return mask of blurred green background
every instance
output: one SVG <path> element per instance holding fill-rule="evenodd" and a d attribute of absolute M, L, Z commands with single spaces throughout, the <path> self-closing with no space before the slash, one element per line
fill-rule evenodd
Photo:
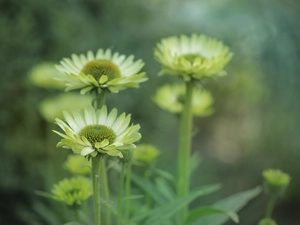
<path fill-rule="evenodd" d="M 128 89 L 121 94 L 108 96 L 108 105 L 133 114 L 132 120 L 136 123 L 140 123 L 144 143 L 151 143 L 157 146 L 162 152 L 156 166 L 176 174 L 177 118 L 159 109 L 151 100 L 157 88 L 164 83 L 174 82 L 174 77 L 157 77 L 160 66 L 153 58 L 153 48 L 160 39 L 172 35 L 200 33 L 220 39 L 231 48 L 235 55 L 233 59 L 226 68 L 228 76 L 204 84 L 212 91 L 216 100 L 214 105 L 216 113 L 208 118 L 198 118 L 194 120 L 195 127 L 199 129 L 193 140 L 193 150 L 201 155 L 203 162 L 193 177 L 193 186 L 214 183 L 223 183 L 223 190 L 214 195 L 204 198 L 199 203 L 212 203 L 222 197 L 262 184 L 261 171 L 267 168 L 278 168 L 292 175 L 292 181 L 285 196 L 277 202 L 274 213 L 274 217 L 280 225 L 300 225 L 300 182 L 298 178 L 300 170 L 300 142 L 298 137 L 300 133 L 300 87 L 300 2 L 296 0 L 185 0 L 134 0 L 128 1 L 114 0 L 108 1 L 86 0 L 0 0 L 0 106 L 0 224 L 12 225 L 25 224 L 35 225 L 61 224 L 66 221 L 58 216 L 63 208 L 34 194 L 35 190 L 50 191 L 51 184 L 64 177 L 64 173 L 50 174 L 47 165 L 51 164 L 62 171 L 61 164 L 69 151 L 54 148 L 59 139 L 51 130 L 56 128 L 55 124 L 46 122 L 40 114 L 38 108 L 41 101 L 60 92 L 36 87 L 28 80 L 28 73 L 33 66 L 45 61 L 57 63 L 64 57 L 102 48 L 110 48 L 123 54 L 134 54 L 137 59 L 142 58 L 146 64 L 144 68 L 150 80 L 142 84 L 140 89 Z M 263 194 L 240 212 L 242 225 L 255 225 L 259 219 L 263 217 L 266 200 Z"/>

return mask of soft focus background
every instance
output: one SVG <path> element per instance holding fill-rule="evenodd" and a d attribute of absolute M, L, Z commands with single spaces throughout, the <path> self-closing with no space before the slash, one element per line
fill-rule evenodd
<path fill-rule="evenodd" d="M 137 59 L 142 58 L 146 64 L 144 68 L 150 80 L 142 84 L 140 89 L 129 89 L 118 95 L 110 95 L 107 100 L 109 107 L 116 107 L 133 115 L 133 122 L 141 124 L 144 143 L 154 144 L 162 151 L 157 163 L 157 167 L 176 173 L 177 118 L 159 109 L 151 100 L 157 88 L 165 83 L 174 81 L 173 77 L 157 77 L 160 66 L 153 58 L 153 48 L 160 39 L 172 35 L 200 33 L 220 39 L 236 54 L 226 69 L 229 75 L 204 85 L 212 91 L 216 100 L 214 105 L 216 113 L 207 118 L 198 118 L 193 121 L 199 130 L 195 136 L 193 150 L 201 155 L 203 162 L 193 178 L 193 186 L 216 183 L 223 183 L 223 189 L 214 195 L 201 199 L 197 204 L 212 203 L 222 197 L 262 184 L 261 171 L 267 168 L 278 168 L 292 175 L 292 181 L 285 196 L 277 202 L 274 213 L 274 217 L 280 225 L 300 225 L 300 180 L 298 179 L 300 170 L 300 118 L 300 87 L 300 0 L 185 0 L 133 0 L 129 1 L 113 0 L 108 1 L 84 0 L 0 0 L 0 128 L 0 224 L 13 225 L 25 224 L 36 225 L 61 224 L 66 221 L 60 217 L 61 211 L 67 209 L 34 194 L 35 190 L 50 191 L 52 184 L 65 176 L 61 165 L 69 151 L 54 147 L 59 139 L 51 130 L 57 128 L 53 122 L 47 122 L 39 112 L 40 103 L 46 98 L 57 95 L 61 91 L 36 87 L 28 78 L 29 71 L 36 65 L 46 61 L 58 63 L 62 58 L 100 48 L 110 48 L 126 55 L 134 54 Z M 263 217 L 266 201 L 262 194 L 240 212 L 242 225 L 255 225 L 259 219 Z"/>

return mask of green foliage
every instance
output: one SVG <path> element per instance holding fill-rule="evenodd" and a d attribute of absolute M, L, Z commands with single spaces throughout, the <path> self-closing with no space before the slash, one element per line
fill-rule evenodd
<path fill-rule="evenodd" d="M 235 221 L 236 217 L 231 213 L 234 213 L 238 211 L 245 206 L 248 202 L 261 193 L 262 188 L 261 187 L 257 187 L 252 189 L 234 194 L 228 197 L 213 204 L 212 206 L 217 209 L 223 210 L 227 212 L 226 215 L 216 215 L 208 216 L 199 220 L 192 224 L 195 225 L 205 225 L 209 224 L 220 225 L 225 223 L 228 219 L 233 217 Z M 192 213 L 192 217 L 194 215 L 193 211 Z"/>

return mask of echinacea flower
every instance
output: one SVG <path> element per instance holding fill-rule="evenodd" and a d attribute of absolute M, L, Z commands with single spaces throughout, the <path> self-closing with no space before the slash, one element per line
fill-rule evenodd
<path fill-rule="evenodd" d="M 154 52 L 155 58 L 162 66 L 162 69 L 159 74 L 162 75 L 166 74 L 182 76 L 185 81 L 188 81 L 192 79 L 200 79 L 204 77 L 213 78 L 217 76 L 221 76 L 225 74 L 224 67 L 231 59 L 233 55 L 227 46 L 223 45 L 223 43 L 215 39 L 202 35 L 193 34 L 189 37 L 185 35 L 178 37 L 174 36 L 163 39 L 157 45 Z"/>
<path fill-rule="evenodd" d="M 118 91 L 126 89 L 130 87 L 139 87 L 139 83 L 146 81 L 147 79 L 145 72 L 139 73 L 144 64 L 141 60 L 134 61 L 134 55 L 127 56 L 121 55 L 117 52 L 113 54 L 110 49 L 105 50 L 99 49 L 95 55 L 92 51 L 88 51 L 86 55 L 82 54 L 80 55 L 72 54 L 71 58 L 64 58 L 56 68 L 65 75 L 57 78 L 57 79 L 65 81 L 66 85 L 66 91 L 77 89 L 81 89 L 81 94 L 91 91 L 96 91 L 100 94 L 104 89 L 108 89 L 111 92 L 117 93 Z"/>
<path fill-rule="evenodd" d="M 283 194 L 284 193 L 286 188 L 289 184 L 291 180 L 291 176 L 290 178 L 289 174 L 285 173 L 278 169 L 269 169 L 264 171 L 263 171 L 262 175 L 263 175 L 265 182 L 264 181 L 265 191 L 269 194 L 279 196 Z"/>
<path fill-rule="evenodd" d="M 147 164 L 148 164 L 154 161 L 160 153 L 159 152 L 156 147 L 152 146 L 154 145 L 145 144 L 141 144 L 136 146 L 138 147 L 134 150 L 133 155 L 134 160 Z"/>
<path fill-rule="evenodd" d="M 83 110 L 75 110 L 72 115 L 64 111 L 64 116 L 66 122 L 56 118 L 56 122 L 64 132 L 64 133 L 53 131 L 63 138 L 56 146 L 71 149 L 72 149 L 74 153 L 84 155 L 82 156 L 94 157 L 100 154 L 106 154 L 112 156 L 116 156 L 123 157 L 122 152 L 124 150 L 134 149 L 136 146 L 133 144 L 141 138 L 141 134 L 138 132 L 140 128 L 138 124 L 129 126 L 131 115 L 123 113 L 117 117 L 117 109 L 113 109 L 109 114 L 105 105 L 100 109 L 96 110 L 91 106 L 86 108 Z"/>
<path fill-rule="evenodd" d="M 153 101 L 161 108 L 165 110 L 175 114 L 179 114 L 182 112 L 184 105 L 184 98 L 186 90 L 185 85 L 181 84 L 172 85 L 166 84 L 158 89 L 155 96 L 154 95 Z M 207 90 L 194 88 L 192 100 L 192 111 L 193 115 L 198 116 L 207 116 L 211 115 L 214 111 L 212 107 L 214 100 L 212 96 Z"/>
<path fill-rule="evenodd" d="M 90 180 L 83 177 L 75 177 L 68 179 L 66 178 L 54 185 L 52 189 L 52 194 L 53 194 L 52 198 L 56 200 L 64 203 L 68 205 L 69 206 L 74 207 L 79 206 L 92 195 L 92 186 Z"/>
<path fill-rule="evenodd" d="M 79 175 L 87 175 L 91 174 L 91 162 L 89 161 L 84 157 L 80 155 L 69 155 L 67 158 L 67 159 L 63 165 L 64 168 L 68 171 L 74 174 Z"/>
<path fill-rule="evenodd" d="M 83 109 L 88 106 L 91 105 L 93 99 L 91 95 L 82 95 L 78 93 L 74 93 L 71 92 L 67 93 L 63 93 L 56 96 L 45 99 L 40 103 L 39 107 L 39 111 L 45 120 L 52 123 L 55 118 L 63 119 L 63 111 L 71 112 L 76 109 Z"/>
<path fill-rule="evenodd" d="M 54 79 L 55 76 L 59 76 L 61 75 L 59 71 L 55 68 L 55 64 L 50 62 L 43 62 L 38 64 L 31 68 L 28 74 L 29 80 L 35 85 L 42 88 L 51 89 L 56 89 L 63 90 L 65 87 L 65 83 L 61 81 L 57 80 Z"/>

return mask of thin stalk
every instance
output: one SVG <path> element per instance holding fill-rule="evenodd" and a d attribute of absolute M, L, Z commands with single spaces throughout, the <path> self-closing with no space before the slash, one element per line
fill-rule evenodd
<path fill-rule="evenodd" d="M 193 85 L 193 80 L 186 82 L 186 92 L 184 101 L 184 105 L 180 120 L 179 140 L 178 161 L 178 172 L 177 195 L 178 197 L 182 197 L 187 196 L 189 192 L 190 176 L 189 172 L 190 160 L 191 148 L 192 126 L 192 105 Z M 182 224 L 188 212 L 188 205 L 186 205 L 179 213 L 180 220 Z"/>
<path fill-rule="evenodd" d="M 94 207 L 95 225 L 101 225 L 101 209 L 100 190 L 100 185 L 99 181 L 100 169 L 100 156 L 95 156 L 97 157 L 92 157 L 92 177 L 93 189 Z"/>
<path fill-rule="evenodd" d="M 149 210 L 151 208 L 152 200 L 149 194 L 148 193 L 147 191 L 145 194 L 146 205 Z M 144 176 L 145 180 L 148 180 L 146 181 L 150 180 L 150 171 L 148 166 L 145 171 Z"/>
<path fill-rule="evenodd" d="M 106 158 L 102 156 L 101 158 L 100 156 L 100 172 L 101 188 L 103 195 L 103 199 L 106 203 L 104 206 L 103 210 L 104 214 L 104 224 L 109 225 L 111 224 L 110 208 L 109 207 L 107 203 L 108 203 L 109 199 L 109 191 L 107 177 L 107 171 L 106 162 Z"/>
<path fill-rule="evenodd" d="M 117 217 L 117 225 L 121 225 L 122 209 L 122 204 L 123 192 L 123 188 L 125 172 L 125 163 L 122 163 L 121 173 L 120 178 L 119 193 L 118 198 Z"/>
<path fill-rule="evenodd" d="M 80 215 L 80 210 L 78 209 L 73 210 L 75 211 L 76 220 L 79 222 L 81 222 Z"/>
<path fill-rule="evenodd" d="M 131 192 L 131 172 L 132 166 L 130 161 L 127 165 L 126 173 L 125 190 L 125 197 L 127 198 L 125 204 L 125 221 L 127 222 L 129 220 L 130 208 L 130 199 L 129 199 Z"/>
<path fill-rule="evenodd" d="M 266 211 L 266 213 L 265 217 L 267 218 L 271 218 L 272 213 L 276 199 L 277 196 L 271 196 L 268 203 Z"/>
<path fill-rule="evenodd" d="M 96 93 L 96 96 L 92 103 L 94 108 L 97 109 L 103 108 L 101 107 L 104 105 L 105 101 L 106 94 L 105 91 L 101 92 L 100 94 Z"/>

